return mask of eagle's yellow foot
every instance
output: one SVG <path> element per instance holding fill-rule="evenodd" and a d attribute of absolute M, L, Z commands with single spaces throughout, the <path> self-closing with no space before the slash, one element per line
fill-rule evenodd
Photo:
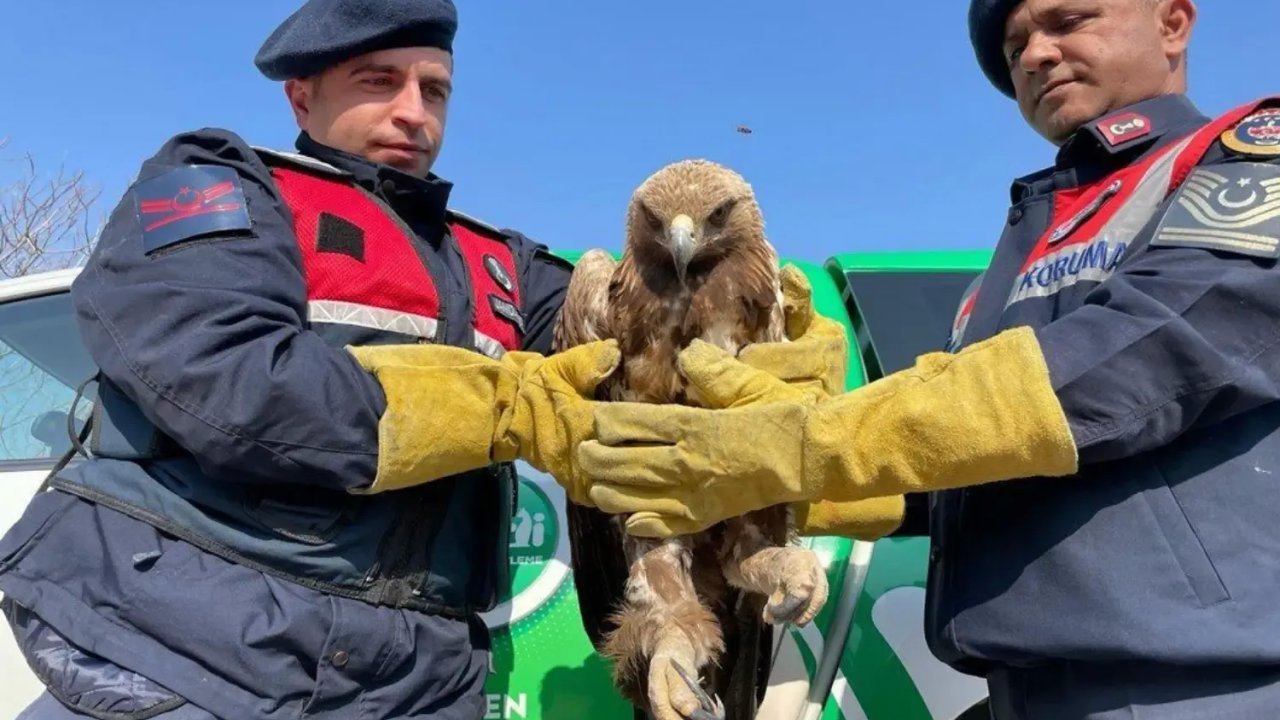
<path fill-rule="evenodd" d="M 825 604 L 829 591 L 827 577 L 816 554 L 806 548 L 786 547 L 763 551 L 757 559 L 764 561 L 765 565 L 761 574 L 773 579 L 773 589 L 763 613 L 764 622 L 776 624 L 790 623 L 800 626 L 806 625 L 814 619 Z"/>
<path fill-rule="evenodd" d="M 648 690 L 650 710 L 656 720 L 724 720 L 724 709 L 719 699 L 709 696 L 699 685 L 694 678 L 697 666 L 693 646 L 681 630 L 672 629 L 659 641 L 654 654 L 650 660 Z"/>

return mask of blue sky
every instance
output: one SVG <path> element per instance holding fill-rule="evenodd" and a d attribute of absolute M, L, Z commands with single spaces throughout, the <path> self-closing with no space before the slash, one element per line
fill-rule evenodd
<path fill-rule="evenodd" d="M 1024 126 L 1013 105 L 985 83 L 968 48 L 964 0 L 871 3 L 829 0 L 652 0 L 648 2 L 459 0 L 461 29 L 457 42 L 456 92 L 438 172 L 456 183 L 452 204 L 459 209 L 561 248 L 619 247 L 624 207 L 632 189 L 661 164 L 685 157 L 706 157 L 731 165 L 752 181 L 763 207 L 770 238 L 785 256 L 817 261 L 837 252 L 897 248 L 989 248 L 998 239 L 1011 178 L 1050 163 L 1054 149 Z M 270 30 L 298 6 L 297 0 L 225 0 L 217 4 L 90 0 L 12 0 L 0 33 L 0 66 L 6 98 L 0 106 L 0 137 L 10 137 L 8 153 L 31 152 L 47 170 L 61 163 L 84 172 L 103 189 L 100 211 L 114 205 L 141 162 L 173 133 L 204 126 L 229 127 L 256 144 L 290 148 L 297 133 L 279 85 L 258 75 L 251 58 Z M 1192 50 L 1191 96 L 1210 115 L 1280 88 L 1274 77 L 1274 33 L 1280 26 L 1280 3 L 1275 0 L 1204 0 Z M 753 128 L 751 136 L 734 132 L 739 122 Z"/>

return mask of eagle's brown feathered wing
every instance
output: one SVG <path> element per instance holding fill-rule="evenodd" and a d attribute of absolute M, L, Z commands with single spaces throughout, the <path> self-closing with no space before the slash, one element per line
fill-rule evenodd
<path fill-rule="evenodd" d="M 570 503 L 567 512 L 573 572 L 584 627 L 597 651 L 602 651 L 608 617 L 622 601 L 628 570 L 627 560 L 621 551 L 623 538 L 610 516 L 595 509 Z M 590 250 L 582 255 L 576 265 L 566 292 L 566 297 L 553 332 L 553 349 L 558 352 L 589 342 L 615 338 L 609 329 L 609 289 L 618 264 L 604 250 Z M 611 377 L 598 389 L 597 397 L 608 400 L 616 391 L 618 381 Z"/>

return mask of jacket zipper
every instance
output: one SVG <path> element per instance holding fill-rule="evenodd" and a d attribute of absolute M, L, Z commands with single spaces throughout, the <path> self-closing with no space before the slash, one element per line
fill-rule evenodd
<path fill-rule="evenodd" d="M 448 330 L 448 311 L 450 304 L 447 299 L 447 289 L 441 282 L 440 274 L 419 245 L 423 241 L 383 199 L 354 182 L 354 186 L 379 207 L 390 220 L 404 233 L 406 240 L 419 260 L 435 288 L 438 304 L 435 336 L 432 344 L 445 344 Z M 388 547 L 381 550 L 364 579 L 366 587 L 379 581 L 384 566 L 395 567 L 405 559 L 405 554 L 413 554 L 413 548 L 406 547 L 397 552 L 395 547 Z M 413 522 L 410 513 L 398 512 L 387 527 L 384 538 L 393 539 L 400 537 L 404 525 Z"/>

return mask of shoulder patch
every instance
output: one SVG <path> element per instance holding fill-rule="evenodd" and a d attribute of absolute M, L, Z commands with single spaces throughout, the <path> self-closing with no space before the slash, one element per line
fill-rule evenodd
<path fill-rule="evenodd" d="M 330 164 L 309 156 L 298 153 L 278 150 L 257 146 L 251 147 L 268 166 L 277 165 L 293 166 L 340 177 L 349 177 L 350 173 Z"/>
<path fill-rule="evenodd" d="M 1240 155 L 1260 157 L 1273 157 L 1280 156 L 1280 108 L 1272 107 L 1257 110 L 1231 128 L 1223 132 L 1220 139 L 1224 147 Z"/>
<path fill-rule="evenodd" d="M 136 184 L 132 191 L 141 228 L 144 250 L 147 254 L 182 241 L 210 234 L 251 230 L 252 226 L 240 177 L 233 168 L 219 165 L 187 165 L 170 170 L 161 175 Z"/>
<path fill-rule="evenodd" d="M 1196 247 L 1266 258 L 1280 258 L 1280 166 L 1264 163 L 1238 162 L 1196 168 L 1179 189 L 1159 225 L 1150 246 Z"/>

